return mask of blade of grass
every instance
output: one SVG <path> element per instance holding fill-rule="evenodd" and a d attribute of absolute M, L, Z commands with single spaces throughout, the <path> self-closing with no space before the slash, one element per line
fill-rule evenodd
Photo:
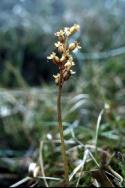
<path fill-rule="evenodd" d="M 77 181 L 76 186 L 77 188 L 79 185 L 79 184 L 82 174 L 83 168 L 84 170 L 85 163 L 88 157 L 89 153 L 88 149 L 86 149 L 83 156 L 83 164 L 81 168 L 80 174 Z"/>
<path fill-rule="evenodd" d="M 84 153 L 82 162 L 76 167 L 70 175 L 69 177 L 69 181 L 71 181 L 75 174 L 83 167 L 84 167 L 84 165 L 88 156 L 88 150 L 86 149 Z"/>
<path fill-rule="evenodd" d="M 51 180 L 58 181 L 63 180 L 61 178 L 49 177 L 43 177 L 39 176 L 37 177 L 41 179 L 45 179 L 48 180 L 46 179 Z"/>
<path fill-rule="evenodd" d="M 45 177 L 45 173 L 44 169 L 43 158 L 42 151 L 43 153 L 43 147 L 44 141 L 41 141 L 40 144 L 39 155 L 39 159 L 41 171 L 41 174 Z M 46 179 L 44 178 L 45 179 L 43 179 L 46 187 L 49 187 Z"/>
<path fill-rule="evenodd" d="M 30 177 L 26 177 L 16 183 L 10 186 L 11 187 L 16 187 L 21 186 L 23 183 L 28 182 L 26 181 L 33 179 Z"/>
<path fill-rule="evenodd" d="M 97 120 L 96 129 L 95 142 L 95 150 L 97 153 L 97 145 L 99 132 L 100 125 L 103 113 L 104 113 L 104 109 L 102 109 L 101 112 L 100 112 Z"/>

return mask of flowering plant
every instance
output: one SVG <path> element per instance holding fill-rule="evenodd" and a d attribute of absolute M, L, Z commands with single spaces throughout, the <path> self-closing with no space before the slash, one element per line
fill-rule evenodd
<path fill-rule="evenodd" d="M 72 35 L 76 32 L 79 31 L 80 27 L 78 24 L 74 24 L 74 25 L 70 27 L 66 27 L 58 32 L 55 33 L 55 35 L 58 39 L 58 40 L 55 44 L 56 49 L 57 47 L 58 55 L 54 52 L 53 52 L 46 58 L 49 59 L 54 64 L 58 66 L 59 72 L 58 71 L 57 75 L 53 75 L 53 76 L 58 87 L 57 107 L 58 119 L 58 123 L 60 135 L 61 143 L 61 148 L 62 156 L 64 164 L 64 177 L 66 185 L 70 184 L 69 183 L 68 170 L 68 161 L 67 159 L 65 146 L 64 139 L 64 135 L 62 122 L 61 103 L 61 97 L 62 87 L 65 81 L 67 81 L 70 77 L 71 75 L 75 73 L 72 69 L 72 68 L 75 64 L 75 63 L 72 56 L 72 52 L 81 48 L 78 42 L 76 41 L 69 43 L 69 40 Z"/>

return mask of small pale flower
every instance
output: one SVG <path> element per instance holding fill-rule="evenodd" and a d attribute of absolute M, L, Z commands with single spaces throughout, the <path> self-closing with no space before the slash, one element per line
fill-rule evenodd
<path fill-rule="evenodd" d="M 81 48 L 78 42 L 76 41 L 72 43 L 69 45 L 69 50 L 72 51 L 77 50 Z"/>
<path fill-rule="evenodd" d="M 65 31 L 61 30 L 60 31 L 55 33 L 55 36 L 60 37 L 60 36 L 64 36 L 64 32 Z"/>
<path fill-rule="evenodd" d="M 66 65 L 65 63 L 65 67 L 68 71 L 72 68 L 71 67 L 75 65 L 75 63 L 74 62 L 69 60 L 70 61 L 67 61 Z"/>
<path fill-rule="evenodd" d="M 66 62 L 70 57 L 69 52 L 67 51 L 61 55 L 63 56 L 61 57 L 60 62 Z"/>
<path fill-rule="evenodd" d="M 50 60 L 55 59 L 53 58 L 57 55 L 55 54 L 57 53 L 53 52 L 46 58 Z"/>
<path fill-rule="evenodd" d="M 52 54 L 49 54 L 51 55 L 47 57 L 47 59 L 52 60 L 53 63 L 58 65 L 60 62 L 59 57 L 55 54 L 57 53 L 52 52 Z"/>
<path fill-rule="evenodd" d="M 55 45 L 57 48 L 63 45 L 59 40 L 56 44 L 55 42 Z"/>
<path fill-rule="evenodd" d="M 66 36 L 70 36 L 71 35 L 70 28 L 69 27 L 65 27 L 64 30 Z"/>
<path fill-rule="evenodd" d="M 73 67 L 75 65 L 75 61 L 74 63 L 73 59 L 71 55 L 69 58 L 69 60 L 72 64 Z"/>
<path fill-rule="evenodd" d="M 76 73 L 75 71 L 71 70 L 70 71 L 71 76 L 72 75 Z"/>
<path fill-rule="evenodd" d="M 55 79 L 55 83 L 58 84 L 60 80 L 60 74 L 58 73 L 57 75 L 53 75 L 54 79 Z"/>
<path fill-rule="evenodd" d="M 64 47 L 63 42 L 62 44 L 59 40 L 56 44 L 55 42 L 55 46 L 59 49 L 57 50 L 62 53 L 64 51 Z"/>

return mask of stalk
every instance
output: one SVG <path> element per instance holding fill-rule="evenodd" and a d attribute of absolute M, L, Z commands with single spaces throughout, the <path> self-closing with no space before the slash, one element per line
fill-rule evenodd
<path fill-rule="evenodd" d="M 58 86 L 58 91 L 57 102 L 57 106 L 58 120 L 58 124 L 59 130 L 61 141 L 61 152 L 64 164 L 64 177 L 66 185 L 70 184 L 69 183 L 68 170 L 69 172 L 68 166 L 68 162 L 66 152 L 64 140 L 64 132 L 62 123 L 62 119 L 61 104 L 61 99 L 62 89 L 61 82 Z"/>
<path fill-rule="evenodd" d="M 74 24 L 74 25 L 70 27 L 66 27 L 58 32 L 55 33 L 55 35 L 58 39 L 56 43 L 55 42 L 55 46 L 57 49 L 59 54 L 52 52 L 47 58 L 47 59 L 52 61 L 52 63 L 58 66 L 59 72 L 57 75 L 53 75 L 55 82 L 58 87 L 57 102 L 57 108 L 58 120 L 58 124 L 61 142 L 61 152 L 63 160 L 64 166 L 64 175 L 65 185 L 68 186 L 69 184 L 69 179 L 68 174 L 69 170 L 68 167 L 68 163 L 65 146 L 64 137 L 64 132 L 62 122 L 61 102 L 62 87 L 65 81 L 67 81 L 70 77 L 71 75 L 75 73 L 72 69 L 72 68 L 75 64 L 72 56 L 72 52 L 81 48 L 78 42 L 76 41 L 70 43 L 69 39 L 75 32 L 79 31 L 80 27 L 78 24 Z"/>

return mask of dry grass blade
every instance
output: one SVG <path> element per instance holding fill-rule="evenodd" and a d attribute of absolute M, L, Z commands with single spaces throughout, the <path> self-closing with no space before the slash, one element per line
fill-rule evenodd
<path fill-rule="evenodd" d="M 30 177 L 26 177 L 16 183 L 10 186 L 11 187 L 16 187 L 21 186 L 23 183 L 28 182 L 26 181 L 33 179 Z"/>
<path fill-rule="evenodd" d="M 120 174 L 113 170 L 114 169 L 110 166 L 108 166 L 108 168 L 112 174 L 113 176 L 114 174 L 114 179 L 118 181 L 120 183 L 122 183 L 124 180 L 122 176 Z"/>
<path fill-rule="evenodd" d="M 44 141 L 41 141 L 40 144 L 39 157 L 40 166 L 42 175 L 45 177 L 44 165 L 43 162 L 43 158 L 42 154 Z M 47 182 L 46 179 L 47 178 L 43 178 L 44 182 L 46 187 L 49 187 Z"/>
<path fill-rule="evenodd" d="M 78 180 L 76 186 L 77 188 L 79 185 L 79 184 L 82 174 L 82 172 L 84 168 L 85 163 L 89 155 L 89 150 L 87 148 L 84 153 L 83 160 L 83 164 L 81 168 L 80 174 L 78 178 Z"/>
<path fill-rule="evenodd" d="M 97 167 L 101 167 L 100 166 L 93 155 L 92 154 L 88 149 L 89 153 L 90 156 L 97 166 Z"/>
<path fill-rule="evenodd" d="M 49 177 L 44 177 L 38 176 L 39 179 L 45 179 L 58 181 L 63 180 L 61 178 Z"/>
<path fill-rule="evenodd" d="M 97 121 L 96 132 L 95 141 L 95 145 L 97 151 L 97 143 L 98 139 L 99 129 L 102 117 L 103 113 L 104 113 L 104 109 L 103 108 L 99 114 Z"/>
<path fill-rule="evenodd" d="M 81 163 L 76 167 L 70 175 L 69 180 L 70 181 L 71 181 L 75 174 L 82 168 L 83 170 L 87 157 L 88 159 L 88 155 L 89 153 L 87 148 L 84 153 L 83 159 Z M 80 179 L 78 179 L 78 183 L 76 184 L 78 184 Z"/>

